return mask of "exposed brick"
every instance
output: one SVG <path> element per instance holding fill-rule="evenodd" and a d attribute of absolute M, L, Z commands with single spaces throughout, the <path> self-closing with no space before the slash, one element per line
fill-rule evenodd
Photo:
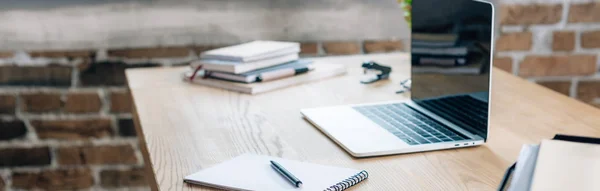
<path fill-rule="evenodd" d="M 364 47 L 365 53 L 372 53 L 389 52 L 402 51 L 403 49 L 403 45 L 402 41 L 398 40 L 385 40 L 381 41 L 365 41 L 364 43 Z"/>
<path fill-rule="evenodd" d="M 63 57 L 72 58 L 91 57 L 94 53 L 93 51 L 89 50 L 57 50 L 53 51 L 33 51 L 29 52 L 30 56 L 33 57 L 38 57 L 57 58 L 65 58 Z"/>
<path fill-rule="evenodd" d="M 570 95 L 570 92 L 571 82 L 550 81 L 549 81 L 547 82 L 538 82 L 538 84 L 562 94 L 568 96 Z"/>
<path fill-rule="evenodd" d="M 21 107 L 23 111 L 28 112 L 55 112 L 60 110 L 63 104 L 61 100 L 61 94 L 57 93 L 30 93 L 21 95 L 21 100 L 22 104 Z"/>
<path fill-rule="evenodd" d="M 14 114 L 15 112 L 16 104 L 16 100 L 15 96 L 11 95 L 0 95 L 0 114 Z"/>
<path fill-rule="evenodd" d="M 128 65 L 123 62 L 100 62 L 98 63 L 89 63 L 80 65 L 79 67 L 81 71 L 80 74 L 81 84 L 84 86 L 124 86 L 126 82 L 125 69 L 129 68 L 152 67 L 159 66 L 158 64 L 154 64 L 150 63 L 146 64 L 142 64 Z"/>
<path fill-rule="evenodd" d="M 515 33 L 507 33 L 503 34 L 497 39 L 496 44 L 496 50 L 501 51 L 523 51 L 530 50 L 532 46 L 532 33 L 530 32 L 519 32 Z"/>
<path fill-rule="evenodd" d="M 30 190 L 33 189 L 56 190 L 66 190 L 83 189 L 90 188 L 94 183 L 91 170 L 86 168 L 76 168 L 74 169 L 65 169 L 49 170 L 45 170 L 41 172 L 13 172 L 12 177 L 12 187 L 18 189 L 26 189 Z"/>
<path fill-rule="evenodd" d="M 118 123 L 119 125 L 119 135 L 121 136 L 128 137 L 132 137 L 136 136 L 136 131 L 134 123 L 132 119 L 119 119 Z"/>
<path fill-rule="evenodd" d="M 71 78 L 72 68 L 67 66 L 63 66 L 51 65 L 45 67 L 31 66 L 22 66 L 7 65 L 3 66 L 0 66 L 0 85 L 19 86 L 71 86 Z"/>
<path fill-rule="evenodd" d="M 305 55 L 317 55 L 318 53 L 318 43 L 301 43 L 301 47 L 300 45 L 301 50 L 300 54 Z"/>
<path fill-rule="evenodd" d="M 47 147 L 38 147 L 36 148 L 8 148 L 0 149 L 0 167 L 8 167 L 29 166 L 35 166 L 50 165 L 51 161 L 50 149 Z"/>
<path fill-rule="evenodd" d="M 73 147 L 69 147 L 61 148 L 57 149 L 58 163 L 62 165 L 71 165 L 94 164 L 137 164 L 137 159 L 134 150 L 130 145 L 121 145 L 117 146 L 95 146 Z"/>
<path fill-rule="evenodd" d="M 101 182 L 101 186 L 106 188 L 129 187 L 134 187 L 147 186 L 148 182 L 146 178 L 144 169 L 136 168 L 137 169 L 125 170 L 106 170 L 101 172 L 100 175 Z"/>
<path fill-rule="evenodd" d="M 512 58 L 508 57 L 496 57 L 495 59 L 494 57 L 493 64 L 494 66 L 507 72 L 512 73 L 513 67 L 513 62 Z"/>
<path fill-rule="evenodd" d="M 99 95 L 96 93 L 70 93 L 67 95 L 67 99 L 65 105 L 65 111 L 67 112 L 76 113 L 80 113 L 99 112 L 102 106 Z"/>
<path fill-rule="evenodd" d="M 132 111 L 132 101 L 129 92 L 113 92 L 110 94 L 111 106 L 111 112 L 118 113 L 128 113 Z"/>
<path fill-rule="evenodd" d="M 94 61 L 90 59 L 86 59 L 82 62 L 76 63 L 76 66 L 79 71 L 83 71 L 89 68 L 94 62 Z"/>
<path fill-rule="evenodd" d="M 3 141 L 18 138 L 24 137 L 26 135 L 27 131 L 26 127 L 23 121 L 14 120 L 12 121 L 0 121 L 0 141 Z"/>
<path fill-rule="evenodd" d="M 557 23 L 561 20 L 563 9 L 561 4 L 545 5 L 538 4 L 528 5 L 505 5 L 501 7 L 500 20 L 501 24 L 505 25 L 538 24 L 553 24 Z"/>
<path fill-rule="evenodd" d="M 359 54 L 360 52 L 360 48 L 357 42 L 328 42 L 323 44 L 323 47 L 326 53 L 326 54 L 333 55 L 340 55 Z"/>
<path fill-rule="evenodd" d="M 575 49 L 575 32 L 573 31 L 554 31 L 553 36 L 552 49 L 555 51 L 571 51 Z"/>
<path fill-rule="evenodd" d="M 591 31 L 589 32 L 583 32 L 581 35 L 581 44 L 583 48 L 600 48 L 600 31 Z"/>
<path fill-rule="evenodd" d="M 14 53 L 12 52 L 0 52 L 0 58 L 10 58 L 14 56 Z"/>
<path fill-rule="evenodd" d="M 589 103 L 593 102 L 594 99 L 599 98 L 600 98 L 600 81 L 581 81 L 578 83 L 577 92 L 577 97 L 578 99 L 583 101 Z"/>
<path fill-rule="evenodd" d="M 73 140 L 95 138 L 100 138 L 107 137 L 112 135 L 111 121 L 107 119 L 93 119 L 89 120 L 67 120 L 45 121 L 41 121 L 37 120 L 30 122 L 36 131 L 39 138 L 44 139 L 52 139 Z"/>
<path fill-rule="evenodd" d="M 87 162 L 85 156 L 83 156 L 82 149 L 79 147 L 63 147 L 65 148 L 60 148 L 56 149 L 56 153 L 55 155 L 56 159 L 60 165 L 72 165 L 87 164 Z"/>
<path fill-rule="evenodd" d="M 519 70 L 519 75 L 524 77 L 539 76 L 575 76 L 592 75 L 596 73 L 597 69 L 596 65 L 597 59 L 597 55 L 560 55 L 558 56 L 527 56 L 524 60 L 520 65 Z"/>
<path fill-rule="evenodd" d="M 581 23 L 600 22 L 600 3 L 595 3 L 591 2 L 589 3 L 581 3 L 571 4 L 570 7 L 568 18 L 568 22 L 571 23 Z"/>
<path fill-rule="evenodd" d="M 103 85 L 112 86 L 121 86 L 125 85 L 126 79 L 125 74 L 126 64 L 122 62 L 103 62 L 99 63 L 91 63 L 86 65 L 82 65 L 80 74 L 81 84 L 85 86 L 99 86 Z"/>
<path fill-rule="evenodd" d="M 110 57 L 129 58 L 159 58 L 180 57 L 184 57 L 189 56 L 191 48 L 189 47 L 155 47 L 151 48 L 139 48 L 117 49 L 113 49 L 106 51 Z"/>

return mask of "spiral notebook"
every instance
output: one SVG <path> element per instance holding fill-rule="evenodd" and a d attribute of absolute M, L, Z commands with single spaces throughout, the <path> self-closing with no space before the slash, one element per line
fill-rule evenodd
<path fill-rule="evenodd" d="M 221 189 L 230 190 L 309 190 L 341 191 L 359 183 L 368 177 L 368 173 L 365 171 L 321 165 L 290 160 L 267 156 L 249 154 L 245 154 L 219 164 L 215 166 L 207 168 L 184 178 L 184 182 Z M 295 187 L 270 166 L 270 160 L 276 161 L 302 181 L 303 185 L 299 188 Z"/>

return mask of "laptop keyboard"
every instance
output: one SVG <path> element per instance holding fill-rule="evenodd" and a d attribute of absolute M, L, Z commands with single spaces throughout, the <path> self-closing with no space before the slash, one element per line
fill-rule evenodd
<path fill-rule="evenodd" d="M 422 101 L 416 102 L 421 106 L 428 110 L 433 112 L 450 121 L 456 124 L 464 124 L 460 127 L 466 128 L 470 131 L 482 136 L 485 137 L 487 128 L 488 104 L 478 100 L 467 95 L 463 95 L 461 96 L 456 96 Z"/>
<path fill-rule="evenodd" d="M 424 115 L 410 108 L 404 104 L 385 104 L 381 105 L 357 106 L 353 108 L 405 142 L 410 145 L 429 144 L 433 143 L 446 142 L 465 140 L 465 137 L 462 136 L 443 125 Z"/>

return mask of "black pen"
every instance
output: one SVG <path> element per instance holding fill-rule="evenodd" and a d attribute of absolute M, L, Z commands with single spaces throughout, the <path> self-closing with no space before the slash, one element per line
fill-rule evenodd
<path fill-rule="evenodd" d="M 283 176 L 296 187 L 300 187 L 302 184 L 302 182 L 296 177 L 288 171 L 282 166 L 278 163 L 274 161 L 271 160 L 271 167 L 281 174 Z"/>
<path fill-rule="evenodd" d="M 310 71 L 315 69 L 316 68 L 312 65 L 307 65 L 309 66 L 298 68 L 291 68 L 272 71 L 261 73 L 261 74 L 257 76 L 257 81 L 264 82 L 269 81 L 276 80 L 297 75 L 309 72 Z"/>

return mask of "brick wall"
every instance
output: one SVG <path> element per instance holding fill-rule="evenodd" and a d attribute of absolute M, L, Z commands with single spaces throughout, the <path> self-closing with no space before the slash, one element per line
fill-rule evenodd
<path fill-rule="evenodd" d="M 170 46 L 186 45 L 192 42 L 196 44 L 230 44 L 257 39 L 274 39 L 292 41 L 313 41 L 318 42 L 340 40 L 380 39 L 394 38 L 407 40 L 411 34 L 406 23 L 402 18 L 403 12 L 396 0 L 346 0 L 342 2 L 331 0 L 276 1 L 270 0 L 235 1 L 143 0 L 47 0 L 12 1 L 0 1 L 0 49 L 26 49 L 82 49 L 94 47 L 98 48 Z"/>
<path fill-rule="evenodd" d="M 219 46 L 183 46 L 179 47 L 139 48 L 98 50 L 73 50 L 15 52 L 9 51 L 0 52 L 0 191 L 7 189 L 49 189 L 53 190 L 78 189 L 113 190 L 119 188 L 137 189 L 144 190 L 148 189 L 143 170 L 144 162 L 141 156 L 131 114 L 132 105 L 124 73 L 125 68 L 148 67 L 168 67 L 186 64 L 197 58 L 199 52 Z M 340 55 L 397 51 L 403 50 L 403 42 L 396 40 L 369 40 L 362 42 L 357 41 L 333 42 L 314 42 L 302 43 L 302 56 Z"/>
<path fill-rule="evenodd" d="M 600 77 L 599 68 L 600 42 L 600 2 L 575 0 L 555 0 L 539 1 L 525 0 L 521 1 L 513 0 L 502 0 L 499 12 L 499 35 L 497 35 L 495 65 L 507 71 L 540 84 L 560 93 L 577 99 L 600 108 Z"/>

